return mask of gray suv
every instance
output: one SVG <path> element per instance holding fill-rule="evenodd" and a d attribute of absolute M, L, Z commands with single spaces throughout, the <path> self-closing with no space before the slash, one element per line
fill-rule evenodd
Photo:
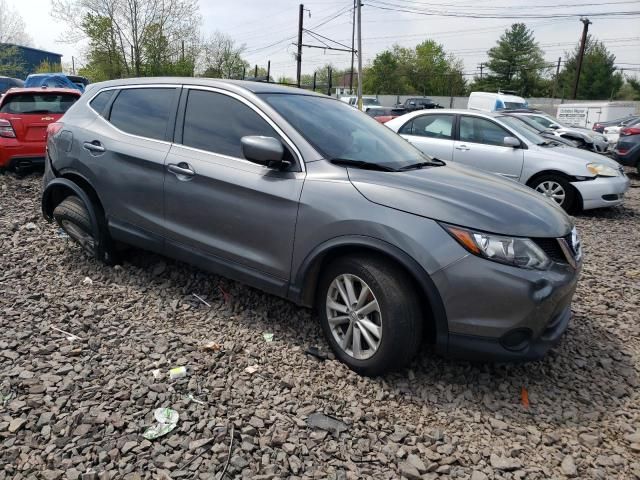
<path fill-rule="evenodd" d="M 48 151 L 42 201 L 43 216 L 56 222 L 91 255 L 107 263 L 115 262 L 123 245 L 133 245 L 188 262 L 308 307 L 316 307 L 326 338 L 338 358 L 359 373 L 373 376 L 408 364 L 424 339 L 436 344 L 438 352 L 482 360 L 526 360 L 539 358 L 562 336 L 571 316 L 570 306 L 581 267 L 581 246 L 570 218 L 550 200 L 515 182 L 431 159 L 375 120 L 342 102 L 300 90 L 260 83 L 189 78 L 119 80 L 90 85 L 81 99 L 48 132 Z"/>

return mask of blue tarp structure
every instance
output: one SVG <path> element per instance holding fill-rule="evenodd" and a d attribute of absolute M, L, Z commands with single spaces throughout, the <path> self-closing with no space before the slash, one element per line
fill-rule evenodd
<path fill-rule="evenodd" d="M 46 86 L 48 87 L 63 88 L 69 88 L 78 90 L 84 93 L 84 85 L 73 83 L 64 73 L 48 73 L 44 74 L 30 74 L 25 81 L 24 87 L 26 88 Z"/>

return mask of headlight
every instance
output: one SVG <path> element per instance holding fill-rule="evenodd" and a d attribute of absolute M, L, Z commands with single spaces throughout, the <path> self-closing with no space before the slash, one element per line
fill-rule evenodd
<path fill-rule="evenodd" d="M 509 237 L 486 233 L 443 224 L 444 229 L 469 252 L 492 261 L 527 269 L 537 269 L 542 270 L 548 268 L 551 262 L 546 253 L 531 240 L 526 238 Z"/>
<path fill-rule="evenodd" d="M 593 175 L 606 177 L 612 177 L 619 176 L 619 171 L 607 165 L 602 164 L 598 163 L 590 163 L 585 166 Z"/>

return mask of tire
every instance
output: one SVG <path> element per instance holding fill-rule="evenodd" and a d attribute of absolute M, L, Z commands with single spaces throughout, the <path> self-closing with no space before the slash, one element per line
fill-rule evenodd
<path fill-rule="evenodd" d="M 90 256 L 109 265 L 116 263 L 116 258 L 115 251 L 112 247 L 112 242 L 108 234 L 104 225 L 104 221 L 99 220 L 98 233 L 93 229 L 88 211 L 83 201 L 78 196 L 72 195 L 65 198 L 61 203 L 57 205 L 53 212 L 53 216 L 60 228 L 64 230 L 70 238 L 80 245 L 83 250 Z"/>
<path fill-rule="evenodd" d="M 568 213 L 575 213 L 577 205 L 577 198 L 575 189 L 565 178 L 558 175 L 548 174 L 550 175 L 543 175 L 530 182 L 529 186 L 538 192 L 552 199 Z"/>
<path fill-rule="evenodd" d="M 412 280 L 406 272 L 391 262 L 364 255 L 356 255 L 337 259 L 326 268 L 321 276 L 316 304 L 322 328 L 329 344 L 337 358 L 357 373 L 368 376 L 375 376 L 404 367 L 411 361 L 417 352 L 422 338 L 423 323 L 420 305 Z M 363 296 L 359 306 L 361 311 L 372 310 L 366 306 L 377 303 L 379 310 L 359 315 L 351 308 L 364 289 L 363 284 L 371 291 Z M 332 309 L 331 306 L 345 307 L 345 302 L 336 282 L 340 283 L 342 290 L 352 301 L 350 307 L 351 317 L 344 312 Z M 344 349 L 339 342 L 348 333 L 351 329 L 351 340 Z M 360 337 L 360 354 L 356 353 L 356 336 Z M 352 285 L 351 294 L 346 287 L 345 278 L 349 279 Z M 340 322 L 333 327 L 330 318 L 335 321 L 337 316 Z M 373 330 L 380 332 L 377 338 Z"/>

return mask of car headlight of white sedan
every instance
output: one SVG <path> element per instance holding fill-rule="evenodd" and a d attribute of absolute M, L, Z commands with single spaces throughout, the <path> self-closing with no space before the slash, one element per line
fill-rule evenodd
<path fill-rule="evenodd" d="M 590 163 L 586 165 L 587 170 L 592 174 L 597 176 L 608 177 L 615 177 L 620 175 L 619 171 L 607 165 L 602 164 L 598 163 Z"/>

